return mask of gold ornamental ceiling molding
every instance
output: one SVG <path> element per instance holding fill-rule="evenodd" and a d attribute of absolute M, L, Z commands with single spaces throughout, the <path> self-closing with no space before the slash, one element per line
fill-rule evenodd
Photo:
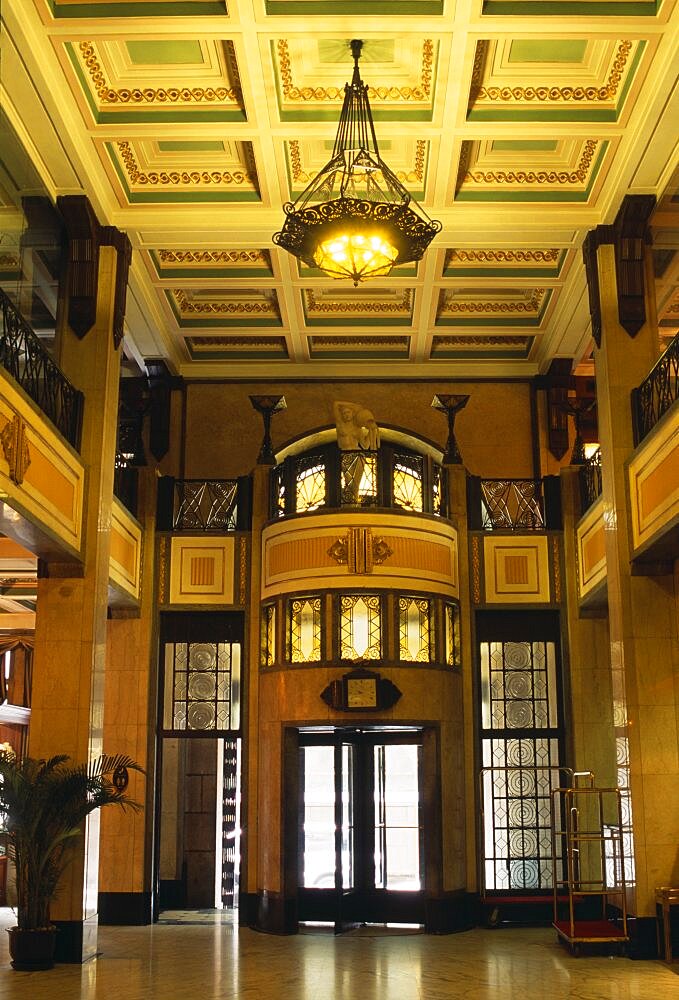
<path fill-rule="evenodd" d="M 410 314 L 412 306 L 412 289 L 400 290 L 400 298 L 372 298 L 368 300 L 357 293 L 351 294 L 345 298 L 332 298 L 333 293 L 324 290 L 317 293 L 315 289 L 303 289 L 305 308 L 308 315 L 315 314 L 340 314 L 360 315 L 366 313 L 382 314 L 387 313 Z M 329 296 L 325 300 L 318 296 Z"/>
<path fill-rule="evenodd" d="M 412 165 L 407 169 L 391 167 L 402 184 L 409 186 L 416 184 L 420 185 L 417 191 L 410 193 L 421 197 L 426 177 L 426 172 L 428 145 L 428 141 L 417 139 L 414 144 Z M 302 151 L 302 146 L 299 140 L 293 139 L 286 142 L 291 181 L 295 188 L 303 188 L 316 177 L 318 170 L 314 170 L 310 164 L 303 164 Z M 323 148 L 317 142 L 319 168 L 327 159 L 327 149 Z M 307 140 L 305 144 L 307 149 L 311 148 L 312 143 Z"/>
<path fill-rule="evenodd" d="M 207 300 L 190 298 L 186 291 L 182 289 L 172 289 L 172 295 L 182 315 L 233 315 L 244 316 L 251 315 L 270 316 L 278 319 L 278 312 L 276 304 L 272 299 L 264 298 L 258 301 L 252 299 L 228 300 L 219 300 L 213 299 Z M 255 295 L 254 291 L 250 294 Z"/>
<path fill-rule="evenodd" d="M 475 314 L 482 313 L 526 313 L 535 314 L 539 313 L 547 290 L 542 288 L 529 289 L 529 294 L 518 292 L 526 297 L 518 298 L 475 300 L 467 298 L 463 299 L 457 298 L 461 293 L 457 291 L 447 292 L 441 292 L 440 315 L 463 313 Z M 509 297 L 513 292 L 509 288 L 505 294 Z M 479 289 L 477 294 L 482 294 L 484 289 Z"/>
<path fill-rule="evenodd" d="M 163 186 L 172 185 L 242 185 L 255 183 L 255 178 L 248 170 L 201 170 L 197 169 L 187 170 L 142 170 L 138 163 L 130 142 L 122 140 L 116 143 L 120 155 L 131 184 L 142 185 L 159 185 Z"/>
<path fill-rule="evenodd" d="M 414 85 L 368 85 L 368 94 L 371 104 L 390 102 L 396 103 L 411 102 L 423 103 L 431 98 L 436 46 L 432 39 L 424 39 L 422 43 L 418 83 Z M 345 87 L 295 84 L 294 80 L 289 41 L 285 39 L 278 39 L 275 46 L 280 80 L 280 88 L 284 101 L 291 103 L 308 102 L 342 102 Z"/>
<path fill-rule="evenodd" d="M 562 251 L 558 248 L 551 248 L 543 250 L 537 249 L 470 249 L 451 249 L 446 252 L 446 267 L 453 263 L 556 263 Z"/>
<path fill-rule="evenodd" d="M 606 81 L 598 85 L 587 85 L 581 84 L 565 85 L 542 84 L 525 86 L 507 81 L 506 85 L 499 84 L 486 86 L 484 82 L 491 44 L 488 40 L 478 40 L 476 47 L 470 93 L 470 107 L 479 102 L 611 102 L 616 96 L 624 77 L 624 72 L 634 45 L 631 40 L 620 40 L 614 52 Z M 561 72 L 566 73 L 566 65 Z"/>
<path fill-rule="evenodd" d="M 162 248 L 157 251 L 160 262 L 164 264 L 174 263 L 179 264 L 207 264 L 211 263 L 226 264 L 262 264 L 269 266 L 269 256 L 267 251 L 259 250 L 174 250 Z"/>

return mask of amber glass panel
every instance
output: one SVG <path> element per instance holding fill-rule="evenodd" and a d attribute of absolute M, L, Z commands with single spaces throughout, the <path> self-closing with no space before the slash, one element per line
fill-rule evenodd
<path fill-rule="evenodd" d="M 408 510 L 419 512 L 423 511 L 423 460 L 421 456 L 396 454 L 394 458 L 393 473 L 393 496 L 394 504 Z"/>
<path fill-rule="evenodd" d="M 342 595 L 340 599 L 340 656 L 344 659 L 378 659 L 381 655 L 381 617 L 380 598 L 376 595 Z"/>
<path fill-rule="evenodd" d="M 341 505 L 369 506 L 377 503 L 377 454 L 373 452 L 351 451 L 342 451 L 341 456 Z"/>
<path fill-rule="evenodd" d="M 309 456 L 299 460 L 296 471 L 295 488 L 296 503 L 295 508 L 297 513 L 311 511 L 326 504 L 326 471 L 324 459 L 314 456 Z"/>
<path fill-rule="evenodd" d="M 261 663 L 263 667 L 268 667 L 273 666 L 275 659 L 275 638 L 276 610 L 275 605 L 270 605 L 262 607 L 261 625 Z"/>
<path fill-rule="evenodd" d="M 401 660 L 420 662 L 428 662 L 431 658 L 431 612 L 430 601 L 424 598 L 408 597 L 400 597 L 399 602 L 400 654 Z"/>
<path fill-rule="evenodd" d="M 292 600 L 289 605 L 289 649 L 291 662 L 312 662 L 321 660 L 321 597 L 306 597 Z"/>
<path fill-rule="evenodd" d="M 460 612 L 459 605 L 451 603 L 445 605 L 445 662 L 450 666 L 457 667 L 461 665 L 460 622 Z"/>

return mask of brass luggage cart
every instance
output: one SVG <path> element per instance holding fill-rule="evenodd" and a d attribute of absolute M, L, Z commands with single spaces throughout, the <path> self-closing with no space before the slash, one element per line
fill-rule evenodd
<path fill-rule="evenodd" d="M 552 829 L 555 858 L 553 888 L 553 925 L 559 937 L 576 956 L 582 944 L 614 943 L 622 954 L 629 939 L 627 913 L 627 872 L 623 826 L 622 794 L 619 788 L 597 788 L 593 784 L 587 787 L 564 787 L 553 790 Z M 559 875 L 557 858 L 564 858 L 565 867 Z"/>

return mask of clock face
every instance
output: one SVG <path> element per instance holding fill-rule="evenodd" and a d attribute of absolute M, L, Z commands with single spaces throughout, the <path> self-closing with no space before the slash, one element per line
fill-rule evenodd
<path fill-rule="evenodd" d="M 376 678 L 371 678 L 348 678 L 346 682 L 347 686 L 347 708 L 377 708 L 377 697 Z"/>

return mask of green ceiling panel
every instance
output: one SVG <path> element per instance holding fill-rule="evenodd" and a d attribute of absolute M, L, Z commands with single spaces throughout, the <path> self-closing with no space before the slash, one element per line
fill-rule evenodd
<path fill-rule="evenodd" d="M 224 145 L 223 141 L 217 140 L 201 140 L 197 141 L 185 140 L 162 140 L 158 142 L 158 147 L 161 152 L 202 151 L 224 151 Z"/>
<path fill-rule="evenodd" d="M 555 63 L 582 64 L 587 46 L 587 40 L 563 39 L 542 39 L 538 40 L 526 39 L 515 39 L 511 44 L 508 61 L 510 63 Z"/>
<path fill-rule="evenodd" d="M 344 39 L 319 39 L 318 44 L 318 56 L 321 63 L 338 63 L 353 66 L 353 59 L 348 41 Z M 364 43 L 361 53 L 361 64 L 364 65 L 372 62 L 387 63 L 394 63 L 394 40 L 380 39 L 371 39 Z"/>
<path fill-rule="evenodd" d="M 548 16 L 578 16 L 583 18 L 592 17 L 646 16 L 653 17 L 660 11 L 663 0 L 596 0 L 543 0 L 483 0 L 482 15 L 519 16 L 534 18 Z"/>
<path fill-rule="evenodd" d="M 555 152 L 557 148 L 557 140 L 523 140 L 512 139 L 508 140 L 492 140 L 492 151 L 540 151 Z"/>
<path fill-rule="evenodd" d="M 203 64 L 204 60 L 200 42 L 196 40 L 133 40 L 125 43 L 132 63 L 139 66 L 184 64 L 188 65 Z"/>
<path fill-rule="evenodd" d="M 368 12 L 366 0 L 337 0 L 333 3 L 326 0 L 265 0 L 265 10 L 268 15 L 297 16 L 326 16 L 351 15 L 365 17 L 368 13 L 372 16 L 409 16 L 442 15 L 444 8 L 444 0 L 371 0 Z"/>
<path fill-rule="evenodd" d="M 159 16 L 192 17 L 217 15 L 223 17 L 226 12 L 224 0 L 164 0 L 164 2 L 148 2 L 148 0 L 110 0 L 100 3 L 85 2 L 81 3 L 64 3 L 59 0 L 49 0 L 51 11 L 54 17 L 63 19 L 95 17 L 104 18 L 138 17 Z"/>

